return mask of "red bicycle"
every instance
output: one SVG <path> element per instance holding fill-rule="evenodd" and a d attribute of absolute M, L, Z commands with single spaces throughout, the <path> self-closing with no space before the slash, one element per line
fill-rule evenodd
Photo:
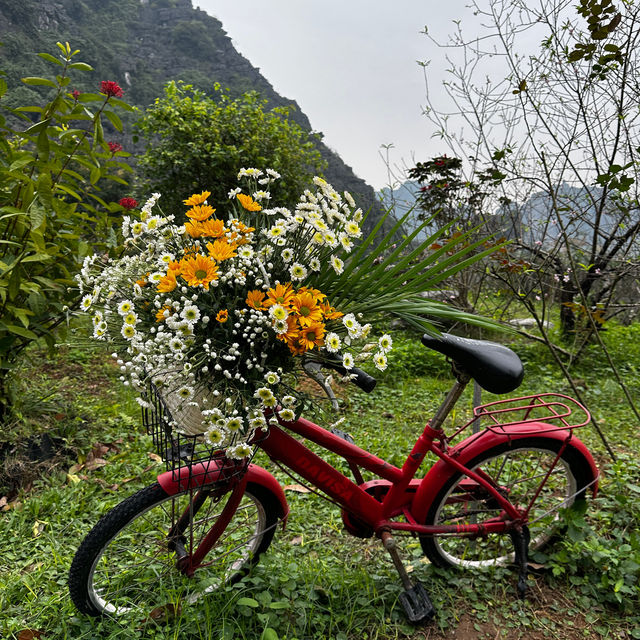
<path fill-rule="evenodd" d="M 303 418 L 274 426 L 255 443 L 274 461 L 322 492 L 341 508 L 345 529 L 356 537 L 379 537 L 392 558 L 404 586 L 400 599 L 411 622 L 427 621 L 435 612 L 421 583 L 411 584 L 395 543 L 399 533 L 417 537 L 427 558 L 436 566 L 481 567 L 514 563 L 519 571 L 518 592 L 525 594 L 529 550 L 541 548 L 555 532 L 560 508 L 570 508 L 597 490 L 598 470 L 588 450 L 572 431 L 588 423 L 590 415 L 578 402 L 560 394 L 545 394 L 498 401 L 475 408 L 474 419 L 447 435 L 442 426 L 471 378 L 488 391 L 503 394 L 518 388 L 524 371 L 518 356 L 503 345 L 444 334 L 439 337 L 423 336 L 423 344 L 449 357 L 456 381 L 434 417 L 427 423 L 400 469 L 356 445 L 346 433 L 324 429 Z M 269 547 L 279 523 L 285 523 L 290 510 L 283 490 L 272 474 L 257 465 L 227 460 L 222 452 L 209 451 L 199 459 L 197 439 L 176 436 L 164 427 L 169 422 L 166 408 L 158 397 L 147 418 L 157 445 L 171 467 L 156 483 L 131 496 L 103 516 L 78 548 L 69 573 L 70 595 L 79 610 L 89 615 L 118 614 L 138 610 L 146 614 L 158 606 L 183 606 L 227 583 L 239 580 Z M 299 436 L 345 458 L 353 474 L 352 480 L 304 446 Z M 370 392 L 376 381 L 363 371 L 351 370 L 353 383 Z M 415 477 L 428 452 L 438 459 L 423 477 Z M 362 469 L 376 475 L 376 479 L 363 482 Z"/>

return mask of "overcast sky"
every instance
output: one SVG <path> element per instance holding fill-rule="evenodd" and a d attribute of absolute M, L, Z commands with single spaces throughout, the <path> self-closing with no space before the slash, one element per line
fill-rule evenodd
<path fill-rule="evenodd" d="M 453 20 L 474 21 L 463 0 L 436 1 L 429 0 L 243 0 L 193 0 L 194 5 L 219 19 L 236 47 L 267 79 L 281 95 L 296 100 L 314 128 L 325 135 L 325 140 L 357 173 L 376 189 L 389 184 L 385 163 L 380 156 L 382 146 L 392 144 L 391 159 L 393 165 L 412 165 L 415 160 L 424 160 L 447 150 L 432 138 L 428 121 L 422 114 L 425 98 L 424 73 L 416 61 L 433 60 L 428 70 L 431 90 L 444 78 L 446 65 L 442 55 L 421 32 L 427 24 L 430 31 L 443 40 L 454 28 Z"/>

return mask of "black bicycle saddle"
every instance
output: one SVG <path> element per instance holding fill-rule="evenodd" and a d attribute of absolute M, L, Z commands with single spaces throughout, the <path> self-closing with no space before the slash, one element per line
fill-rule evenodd
<path fill-rule="evenodd" d="M 492 393 L 501 394 L 515 390 L 521 384 L 524 374 L 524 369 L 521 361 L 517 355 L 507 347 L 493 342 L 463 338 L 449 334 L 443 333 L 436 337 L 425 334 L 421 339 L 424 345 L 441 353 L 452 359 L 458 367 L 467 373 L 484 389 Z"/>

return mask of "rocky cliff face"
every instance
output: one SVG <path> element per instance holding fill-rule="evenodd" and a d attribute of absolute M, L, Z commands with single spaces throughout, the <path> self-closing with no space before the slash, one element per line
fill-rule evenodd
<path fill-rule="evenodd" d="M 26 104 L 33 89 L 20 86 L 20 76 L 37 74 L 39 61 L 35 54 L 41 51 L 53 52 L 56 41 L 69 41 L 96 70 L 90 81 L 95 85 L 98 79 L 116 80 L 125 90 L 128 102 L 143 108 L 162 93 L 162 86 L 169 80 L 182 80 L 207 92 L 216 81 L 236 93 L 254 89 L 266 98 L 271 106 L 294 106 L 290 117 L 307 130 L 312 130 L 309 121 L 294 100 L 280 96 L 254 66 L 235 50 L 220 21 L 193 7 L 191 0 L 0 0 L 0 40 L 4 45 L 0 50 L 0 67 L 7 72 L 8 85 L 20 88 L 13 94 L 17 102 Z M 373 189 L 357 176 L 333 151 L 320 142 L 319 148 L 329 164 L 324 176 L 337 188 L 351 191 L 364 209 L 373 208 L 371 222 L 381 214 Z M 88 84 L 86 90 L 95 90 L 95 86 Z"/>

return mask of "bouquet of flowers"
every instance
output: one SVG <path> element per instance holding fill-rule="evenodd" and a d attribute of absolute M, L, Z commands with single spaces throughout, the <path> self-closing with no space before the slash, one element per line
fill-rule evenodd
<path fill-rule="evenodd" d="M 209 445 L 226 449 L 227 458 L 243 459 L 252 453 L 248 443 L 257 432 L 268 429 L 269 411 L 277 411 L 284 421 L 295 419 L 303 396 L 296 388 L 295 377 L 305 362 L 339 362 L 347 374 L 358 361 L 370 360 L 377 369 L 384 370 L 393 340 L 386 334 L 372 340 L 370 319 L 389 310 L 425 328 L 424 315 L 465 315 L 416 295 L 459 268 L 473 244 L 452 252 L 453 245 L 444 242 L 438 250 L 423 258 L 425 243 L 414 247 L 412 236 L 394 247 L 400 222 L 384 235 L 379 224 L 362 243 L 362 212 L 348 193 L 339 194 L 324 179 L 314 178 L 315 189 L 303 192 L 294 210 L 270 205 L 269 185 L 280 177 L 274 170 L 242 169 L 238 176 L 244 187 L 231 190 L 224 215 L 208 202 L 209 192 L 194 194 L 185 200 L 187 223 L 177 224 L 174 215 L 165 215 L 157 203 L 161 194 L 153 194 L 142 208 L 138 217 L 124 216 L 122 227 L 126 251 L 118 258 L 87 257 L 77 278 L 82 296 L 81 308 L 93 315 L 93 338 L 114 342 L 123 380 L 141 392 L 138 402 L 146 406 L 144 391 L 149 381 L 155 385 L 175 419 L 174 428 L 191 435 L 202 434 Z"/>

